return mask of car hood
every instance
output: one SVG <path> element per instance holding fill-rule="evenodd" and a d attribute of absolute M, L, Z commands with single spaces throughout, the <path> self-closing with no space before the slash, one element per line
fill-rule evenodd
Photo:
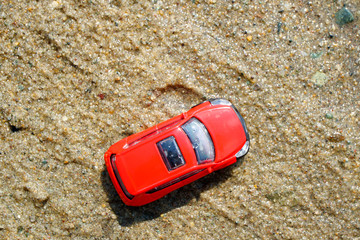
<path fill-rule="evenodd" d="M 211 136 L 214 143 L 215 151 L 215 161 L 220 161 L 232 156 L 235 156 L 236 152 L 238 152 L 246 142 L 246 137 L 245 132 L 241 123 L 235 112 L 231 106 L 221 106 L 209 110 L 197 113 L 195 116 L 206 126 Z"/>

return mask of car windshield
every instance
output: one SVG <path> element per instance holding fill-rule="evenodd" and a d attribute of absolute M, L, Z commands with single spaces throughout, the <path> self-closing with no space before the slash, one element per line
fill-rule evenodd
<path fill-rule="evenodd" d="M 166 166 L 167 166 L 168 170 L 173 170 L 185 164 L 185 162 L 182 154 L 179 148 L 174 136 L 171 136 L 157 143 L 158 148 L 164 161 Z"/>
<path fill-rule="evenodd" d="M 181 127 L 189 138 L 191 142 L 197 158 L 197 160 L 199 164 L 211 161 L 214 161 L 215 155 L 214 146 L 211 138 L 206 128 L 203 123 L 201 123 L 198 119 L 194 118 L 192 118 Z"/>

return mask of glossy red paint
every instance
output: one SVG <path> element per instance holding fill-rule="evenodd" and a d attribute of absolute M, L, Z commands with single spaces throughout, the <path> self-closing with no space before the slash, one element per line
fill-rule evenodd
<path fill-rule="evenodd" d="M 225 100 L 221 100 L 220 104 L 214 100 L 210 100 L 196 106 L 184 113 L 150 128 L 142 132 L 135 134 L 123 139 L 111 146 L 104 156 L 106 165 L 111 179 L 118 193 L 125 204 L 133 206 L 140 206 L 156 200 L 171 192 L 212 172 L 235 163 L 237 159 L 235 156 L 242 148 L 241 157 L 247 153 L 249 144 L 249 137 L 244 121 L 240 115 L 236 113 L 235 107 Z M 212 141 L 215 155 L 213 159 L 203 163 L 199 163 L 191 140 L 182 127 L 192 118 L 199 120 L 205 127 Z M 157 143 L 168 138 L 175 139 L 180 153 L 179 155 L 183 157 L 184 163 L 171 170 L 165 163 L 164 152 L 162 156 Z M 176 157 L 176 162 L 180 159 Z"/>

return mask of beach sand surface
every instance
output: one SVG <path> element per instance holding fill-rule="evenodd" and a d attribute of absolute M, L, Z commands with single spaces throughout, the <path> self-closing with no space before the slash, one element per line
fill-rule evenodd
<path fill-rule="evenodd" d="M 289 1 L 261 0 L 182 0 L 178 1 L 144 0 L 93 0 L 81 1 L 60 0 L 56 1 L 0 1 L 0 239 L 357 239 L 360 235 L 360 88 L 360 2 L 339 0 Z M 155 202 L 139 208 L 125 206 L 117 194 L 106 171 L 102 154 L 115 142 L 188 110 L 192 106 L 209 98 L 227 98 L 238 108 L 247 123 L 251 138 L 251 150 L 238 164 L 210 175 L 178 190 Z M 336 19 L 345 3 L 347 11 L 341 14 L 352 14 L 353 21 L 342 24 Z"/>

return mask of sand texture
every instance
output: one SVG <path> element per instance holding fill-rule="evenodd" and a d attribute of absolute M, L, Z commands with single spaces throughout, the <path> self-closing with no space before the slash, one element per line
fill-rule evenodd
<path fill-rule="evenodd" d="M 3 0 L 0 4 L 0 239 L 287 239 L 360 239 L 360 21 L 360 1 L 324 0 L 300 1 L 252 0 L 161 0 L 13 1 Z M 212 174 L 170 194 L 160 200 L 140 208 L 126 207 L 117 195 L 104 166 L 103 154 L 116 141 L 176 115 L 207 98 L 228 98 L 239 110 L 247 122 L 251 138 L 251 151 L 237 165 Z"/>

